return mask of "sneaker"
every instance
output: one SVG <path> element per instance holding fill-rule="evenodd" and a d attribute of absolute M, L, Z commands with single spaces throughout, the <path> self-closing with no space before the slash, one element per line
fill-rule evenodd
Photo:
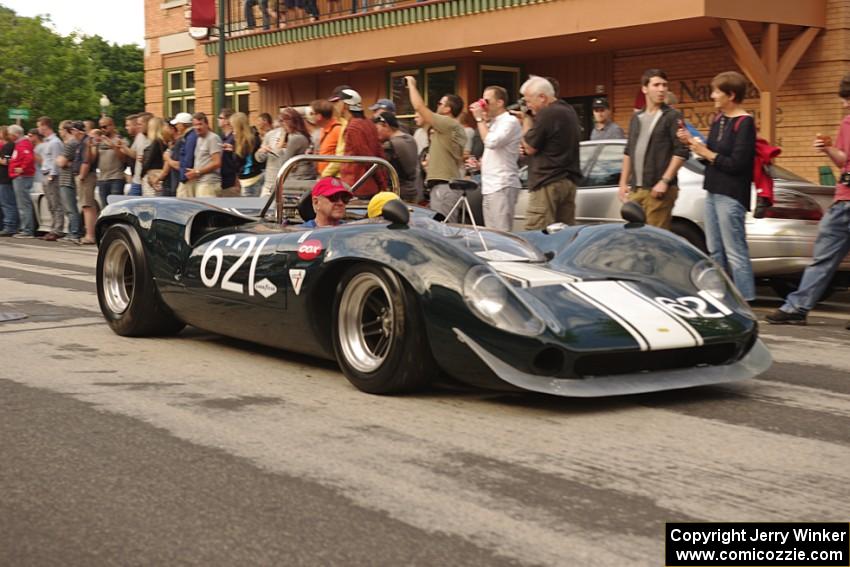
<path fill-rule="evenodd" d="M 781 324 L 798 325 L 807 325 L 806 315 L 797 312 L 789 313 L 779 309 L 774 312 L 766 316 L 767 323 L 781 325 Z"/>
<path fill-rule="evenodd" d="M 3 230 L 0 230 L 0 237 L 11 237 L 16 233 Z"/>
<path fill-rule="evenodd" d="M 55 233 L 51 232 L 46 235 L 43 238 L 44 241 L 48 241 L 53 242 L 59 239 L 59 235 Z"/>
<path fill-rule="evenodd" d="M 86 237 L 82 237 L 77 243 L 80 245 L 93 245 L 97 243 L 94 239 L 90 239 Z"/>
<path fill-rule="evenodd" d="M 70 235 L 66 235 L 58 239 L 57 241 L 61 243 L 65 243 L 78 244 L 80 239 L 79 237 L 74 236 Z"/>
<path fill-rule="evenodd" d="M 33 239 L 36 237 L 32 234 L 24 233 L 17 233 L 13 235 L 13 238 L 26 239 Z"/>

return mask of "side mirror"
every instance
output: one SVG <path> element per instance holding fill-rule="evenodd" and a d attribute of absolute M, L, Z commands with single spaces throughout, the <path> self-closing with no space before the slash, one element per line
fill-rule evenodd
<path fill-rule="evenodd" d="M 392 224 L 403 225 L 407 225 L 410 217 L 410 213 L 404 202 L 398 199 L 387 201 L 383 206 L 381 215 Z"/>
<path fill-rule="evenodd" d="M 627 201 L 621 208 L 621 217 L 631 225 L 643 225 L 646 221 L 646 214 L 642 207 L 637 203 L 633 201 Z"/>

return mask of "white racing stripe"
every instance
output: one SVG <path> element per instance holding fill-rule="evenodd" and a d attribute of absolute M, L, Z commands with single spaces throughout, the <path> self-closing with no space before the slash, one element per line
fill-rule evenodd
<path fill-rule="evenodd" d="M 643 351 L 693 347 L 702 345 L 703 341 L 698 332 L 687 322 L 665 310 L 649 298 L 631 287 L 616 281 L 589 281 L 564 284 L 565 288 L 605 313 L 631 334 Z"/>
<path fill-rule="evenodd" d="M 558 285 L 580 281 L 580 278 L 536 265 L 518 262 L 509 262 L 493 261 L 488 264 L 501 275 L 511 280 L 519 282 L 522 287 L 537 287 L 553 285 Z"/>

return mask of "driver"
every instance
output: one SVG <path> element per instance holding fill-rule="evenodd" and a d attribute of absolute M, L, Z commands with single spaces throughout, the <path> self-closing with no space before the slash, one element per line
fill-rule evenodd
<path fill-rule="evenodd" d="M 304 222 L 300 227 L 305 228 L 331 227 L 342 224 L 346 213 L 346 206 L 353 196 L 349 187 L 336 177 L 323 177 L 312 187 L 312 205 L 316 214 L 315 218 Z"/>

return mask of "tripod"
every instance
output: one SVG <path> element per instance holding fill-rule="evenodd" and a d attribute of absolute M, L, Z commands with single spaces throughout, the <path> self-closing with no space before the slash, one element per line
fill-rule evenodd
<path fill-rule="evenodd" d="M 477 225 L 466 192 L 478 188 L 478 183 L 474 181 L 465 179 L 454 179 L 449 182 L 450 189 L 461 192 L 461 196 L 443 220 L 443 224 L 447 222 L 458 207 L 461 207 L 462 214 L 464 218 L 468 213 L 474 231 L 478 236 L 485 251 L 489 249 Z"/>

